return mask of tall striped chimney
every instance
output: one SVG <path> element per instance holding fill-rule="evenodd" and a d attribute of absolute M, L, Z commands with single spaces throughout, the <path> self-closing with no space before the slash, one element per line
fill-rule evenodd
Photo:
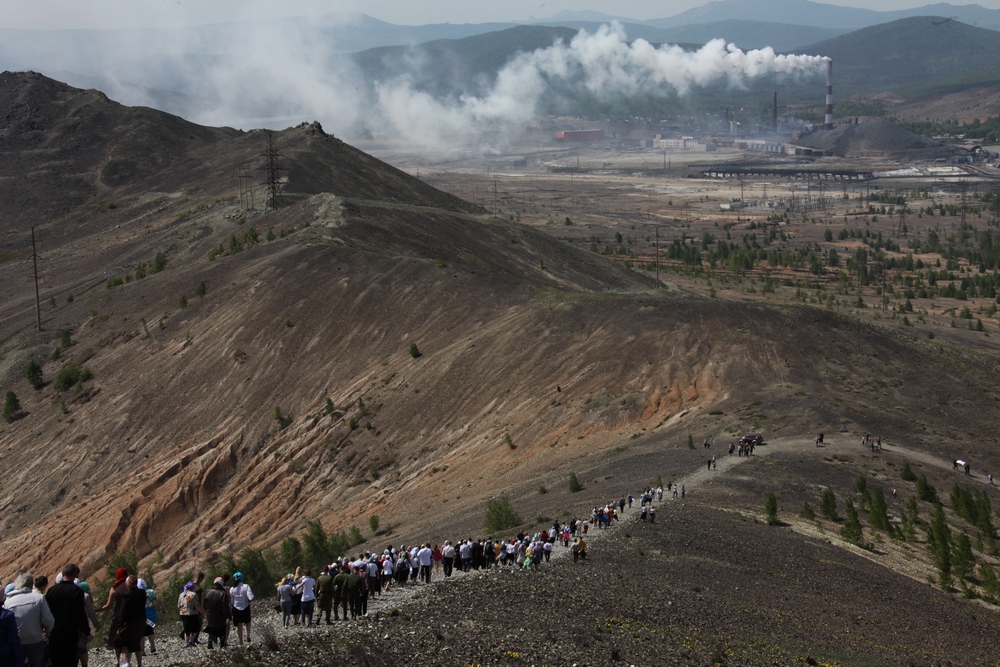
<path fill-rule="evenodd" d="M 833 130 L 833 90 L 832 81 L 833 69 L 832 60 L 828 59 L 827 62 L 827 78 L 826 101 L 826 108 L 824 130 Z"/>

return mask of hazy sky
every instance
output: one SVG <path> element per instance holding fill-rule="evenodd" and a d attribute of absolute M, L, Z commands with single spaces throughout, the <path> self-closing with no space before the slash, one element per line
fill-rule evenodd
<path fill-rule="evenodd" d="M 344 10 L 357 10 L 388 22 L 413 25 L 427 23 L 474 23 L 497 21 L 525 20 L 530 16 L 546 18 L 564 9 L 590 10 L 637 19 L 665 18 L 702 4 L 707 0 L 530 0 L 507 0 L 501 4 L 479 0 L 84 0 L 3 0 L 3 10 L 0 14 L 0 27 L 40 29 L 144 27 L 185 25 L 265 18 L 276 16 L 316 16 Z M 927 5 L 929 0 L 831 0 L 827 3 L 879 10 L 893 10 Z M 977 3 L 990 8 L 1000 8 L 1000 0 L 981 0 Z M 952 0 L 953 4 L 967 4 L 957 0 Z"/>

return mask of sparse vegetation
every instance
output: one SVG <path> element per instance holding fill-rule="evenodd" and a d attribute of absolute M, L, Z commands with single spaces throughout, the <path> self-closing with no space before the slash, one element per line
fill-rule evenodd
<path fill-rule="evenodd" d="M 419 358 L 423 354 L 419 350 L 416 343 L 411 343 L 409 347 L 409 353 L 413 359 Z"/>
<path fill-rule="evenodd" d="M 523 522 L 521 517 L 512 506 L 507 496 L 501 496 L 498 498 L 492 498 L 487 501 L 486 516 L 484 523 L 485 529 L 489 532 L 498 532 L 510 529 L 521 525 Z"/>
<path fill-rule="evenodd" d="M 777 514 L 778 510 L 778 505 L 776 496 L 773 491 L 768 493 L 765 502 L 765 514 L 766 520 L 769 525 L 777 525 L 779 522 Z"/>
<path fill-rule="evenodd" d="M 204 297 L 206 293 L 207 288 L 206 281 L 202 281 L 195 287 L 195 292 L 196 296 L 200 297 Z"/>
<path fill-rule="evenodd" d="M 70 329 L 63 329 L 61 335 L 61 347 L 64 349 L 69 348 L 73 344 L 72 339 L 72 333 Z"/>
<path fill-rule="evenodd" d="M 330 416 L 334 411 L 334 405 L 331 399 L 328 396 L 325 401 L 325 413 Z"/>
<path fill-rule="evenodd" d="M 504 442 L 508 447 L 508 448 L 512 450 L 516 449 L 516 445 L 513 441 L 509 433 L 505 433 L 504 438 Z"/>
<path fill-rule="evenodd" d="M 34 389 L 39 390 L 44 386 L 43 369 L 41 365 L 33 358 L 28 364 L 25 374 L 28 381 Z"/>
<path fill-rule="evenodd" d="M 583 490 L 584 486 L 580 483 L 575 472 L 570 473 L 568 485 L 569 490 L 572 494 Z"/>
<path fill-rule="evenodd" d="M 808 502 L 805 502 L 802 511 L 800 512 L 800 516 L 805 519 L 810 521 L 814 520 L 816 516 L 815 512 Z"/>
<path fill-rule="evenodd" d="M 840 521 L 840 518 L 838 514 L 836 497 L 834 493 L 830 488 L 826 488 L 823 493 L 820 506 L 820 512 L 822 516 L 832 521 Z"/>
<path fill-rule="evenodd" d="M 181 296 L 178 303 L 178 307 L 181 309 L 186 309 L 188 305 L 188 302 L 185 295 L 181 295 Z"/>
<path fill-rule="evenodd" d="M 545 485 L 540 485 L 537 490 L 538 494 L 545 494 L 549 492 L 545 486 Z"/>
<path fill-rule="evenodd" d="M 62 369 L 57 376 L 53 384 L 55 391 L 60 392 L 66 391 L 76 385 L 81 385 L 92 377 L 89 370 L 85 368 L 81 369 L 77 365 L 73 364 Z"/>
<path fill-rule="evenodd" d="M 862 545 L 863 531 L 857 511 L 852 500 L 849 497 L 845 502 L 845 519 L 841 529 L 841 535 L 844 540 L 856 545 Z"/>
<path fill-rule="evenodd" d="M 370 529 L 373 534 L 377 534 L 380 526 L 380 519 L 378 515 L 372 515 L 368 516 L 368 522 Z"/>
<path fill-rule="evenodd" d="M 900 472 L 900 476 L 903 480 L 908 481 L 915 481 L 918 479 L 915 473 L 911 470 L 910 465 L 908 461 L 904 461 L 903 467 Z"/>
<path fill-rule="evenodd" d="M 21 405 L 14 391 L 9 390 L 6 393 L 3 411 L 3 417 L 6 422 L 10 423 L 16 420 L 21 415 Z"/>

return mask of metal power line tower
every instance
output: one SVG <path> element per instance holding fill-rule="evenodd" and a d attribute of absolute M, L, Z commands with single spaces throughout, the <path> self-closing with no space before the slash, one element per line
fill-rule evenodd
<path fill-rule="evenodd" d="M 279 164 L 280 155 L 275 147 L 272 132 L 267 132 L 267 148 L 261 155 L 264 159 L 264 166 L 259 169 L 265 172 L 267 193 L 265 205 L 265 211 L 278 209 L 284 205 L 281 190 L 281 172 L 285 170 Z"/>

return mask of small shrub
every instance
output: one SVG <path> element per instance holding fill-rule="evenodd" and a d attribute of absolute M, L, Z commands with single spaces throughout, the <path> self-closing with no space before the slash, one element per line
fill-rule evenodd
<path fill-rule="evenodd" d="M 356 418 L 351 417 L 348 422 L 348 426 L 351 431 L 355 430 L 357 427 L 357 423 L 355 419 Z"/>
<path fill-rule="evenodd" d="M 688 436 L 687 445 L 689 449 L 693 450 L 696 448 L 695 447 L 692 434 L 688 434 Z"/>
<path fill-rule="evenodd" d="M 409 347 L 409 353 L 413 359 L 419 358 L 422 355 L 417 346 L 416 343 L 411 343 Z"/>
<path fill-rule="evenodd" d="M 110 290 L 115 287 L 123 285 L 124 281 L 120 276 L 114 276 L 107 281 L 106 288 Z"/>
<path fill-rule="evenodd" d="M 368 523 L 371 530 L 373 534 L 377 533 L 380 525 L 380 519 L 378 515 L 371 515 L 368 519 Z"/>
<path fill-rule="evenodd" d="M 511 437 L 509 433 L 505 433 L 504 437 L 504 441 L 507 446 L 512 450 L 516 449 L 516 445 L 513 442 Z"/>
<path fill-rule="evenodd" d="M 64 329 L 61 334 L 61 347 L 65 349 L 72 345 L 72 339 L 71 337 L 72 333 L 70 329 Z"/>
<path fill-rule="evenodd" d="M 920 500 L 933 503 L 937 501 L 938 499 L 935 487 L 929 483 L 925 475 L 922 475 L 917 482 L 917 495 Z"/>
<path fill-rule="evenodd" d="M 510 529 L 520 525 L 523 523 L 521 516 L 517 513 L 506 496 L 502 496 L 498 498 L 493 498 L 487 501 L 486 515 L 484 523 L 485 529 L 489 532 L 498 532 Z"/>
<path fill-rule="evenodd" d="M 82 370 L 74 364 L 63 368 L 57 376 L 53 386 L 57 392 L 61 392 L 87 380 L 91 377 L 89 370 L 85 369 Z"/>
<path fill-rule="evenodd" d="M 61 355 L 61 348 L 57 346 L 53 351 L 50 356 L 50 360 L 55 361 L 59 359 Z"/>
<path fill-rule="evenodd" d="M 779 523 L 777 515 L 778 508 L 776 496 L 773 492 L 769 492 L 765 502 L 765 512 L 767 523 L 770 525 L 776 525 Z"/>
<path fill-rule="evenodd" d="M 361 532 L 357 526 L 352 525 L 348 532 L 348 538 L 350 542 L 351 546 L 362 544 L 365 540 Z"/>
<path fill-rule="evenodd" d="M 62 414 L 68 414 L 69 412 L 67 407 L 65 401 L 60 401 L 60 409 Z"/>
<path fill-rule="evenodd" d="M 815 512 L 808 502 L 805 502 L 802 510 L 800 513 L 801 517 L 807 520 L 814 520 L 816 515 Z"/>
<path fill-rule="evenodd" d="M 185 295 L 181 295 L 181 296 L 178 303 L 179 308 L 184 309 L 188 306 L 188 302 Z"/>
<path fill-rule="evenodd" d="M 541 494 L 545 494 L 549 491 L 547 489 L 544 485 L 540 485 L 538 488 L 538 493 Z"/>
<path fill-rule="evenodd" d="M 25 375 L 29 383 L 33 388 L 37 390 L 41 389 L 44 384 L 42 367 L 34 358 L 28 364 Z"/>
<path fill-rule="evenodd" d="M 277 421 L 283 421 L 284 417 L 280 406 L 275 406 L 273 413 L 273 418 Z"/>
<path fill-rule="evenodd" d="M 582 484 L 579 481 L 575 472 L 570 474 L 568 484 L 570 493 L 575 493 L 583 490 L 584 488 Z"/>
<path fill-rule="evenodd" d="M 204 297 L 206 293 L 207 287 L 205 281 L 202 281 L 196 286 L 195 293 L 198 297 Z"/>
<path fill-rule="evenodd" d="M 161 271 L 165 268 L 167 264 L 167 260 L 165 254 L 160 250 L 155 256 L 151 266 L 150 265 L 149 273 L 157 273 Z"/>
<path fill-rule="evenodd" d="M 369 466 L 369 473 L 372 479 L 375 480 L 379 479 L 379 471 L 374 463 Z"/>
<path fill-rule="evenodd" d="M 918 479 L 915 473 L 911 470 L 909 462 L 905 460 L 900 473 L 901 478 L 906 481 L 915 481 Z"/>
<path fill-rule="evenodd" d="M 72 293 L 71 293 L 67 295 L 66 299 L 66 303 L 69 304 L 73 302 L 74 301 L 74 297 Z"/>
<path fill-rule="evenodd" d="M 327 396 L 325 404 L 325 411 L 327 415 L 332 414 L 334 410 L 334 406 L 332 400 Z"/>
<path fill-rule="evenodd" d="M 56 301 L 54 297 L 55 296 L 51 297 L 50 296 L 49 304 L 51 309 L 55 309 L 56 307 Z"/>
<path fill-rule="evenodd" d="M 284 325 L 286 328 L 290 328 L 295 327 L 293 323 L 290 319 L 286 318 L 285 322 L 284 320 Z"/>
<path fill-rule="evenodd" d="M 7 391 L 4 404 L 3 413 L 4 420 L 10 423 L 17 419 L 21 412 L 21 406 L 15 392 L 11 391 Z"/>
<path fill-rule="evenodd" d="M 366 416 L 366 407 L 362 397 L 358 397 L 357 405 L 359 412 L 360 416 Z"/>

